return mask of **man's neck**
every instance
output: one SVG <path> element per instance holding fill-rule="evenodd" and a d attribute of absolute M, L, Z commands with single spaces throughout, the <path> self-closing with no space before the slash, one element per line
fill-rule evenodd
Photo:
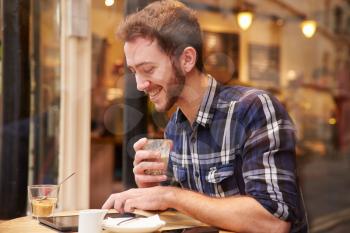
<path fill-rule="evenodd" d="M 186 76 L 186 81 L 184 89 L 177 103 L 178 106 L 186 117 L 189 122 L 190 122 L 191 126 L 195 120 L 207 88 L 208 86 L 208 79 L 206 74 L 197 71 L 193 71 Z"/>

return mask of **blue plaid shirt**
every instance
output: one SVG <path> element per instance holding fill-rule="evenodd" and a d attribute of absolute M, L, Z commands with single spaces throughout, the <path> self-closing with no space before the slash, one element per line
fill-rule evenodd
<path fill-rule="evenodd" d="M 208 76 L 209 80 L 209 86 L 203 99 L 195 122 L 191 125 L 180 109 L 174 113 L 166 128 L 165 137 L 173 140 L 174 144 L 170 157 L 168 170 L 176 181 L 181 187 L 215 197 L 226 197 L 236 195 L 247 195 L 254 198 L 273 215 L 283 220 L 292 222 L 292 232 L 307 232 L 307 224 L 303 204 L 297 183 L 295 153 L 295 135 L 293 123 L 280 103 L 274 98 L 264 91 L 251 88 L 236 86 L 221 86 L 212 77 Z"/>

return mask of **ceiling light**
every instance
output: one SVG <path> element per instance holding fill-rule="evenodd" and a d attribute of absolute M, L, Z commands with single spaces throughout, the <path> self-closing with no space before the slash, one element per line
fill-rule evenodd
<path fill-rule="evenodd" d="M 105 0 L 105 5 L 108 7 L 112 6 L 114 4 L 114 0 Z"/>
<path fill-rule="evenodd" d="M 301 23 L 302 31 L 303 33 L 306 38 L 311 38 L 315 34 L 317 27 L 317 22 L 313 20 L 305 20 Z"/>
<path fill-rule="evenodd" d="M 240 28 L 244 30 L 246 30 L 251 26 L 253 19 L 253 13 L 249 11 L 240 11 L 239 13 L 238 11 L 237 17 L 238 23 Z"/>
<path fill-rule="evenodd" d="M 329 124 L 334 125 L 338 122 L 337 121 L 335 118 L 330 118 L 328 121 Z"/>

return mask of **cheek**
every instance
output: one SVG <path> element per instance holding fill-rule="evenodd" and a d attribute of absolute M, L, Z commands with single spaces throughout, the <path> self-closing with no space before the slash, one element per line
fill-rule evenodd
<path fill-rule="evenodd" d="M 171 76 L 169 70 L 162 69 L 162 70 L 157 71 L 159 72 L 154 73 L 153 78 L 153 79 L 156 84 L 164 86 L 164 85 L 168 84 L 171 78 Z"/>
<path fill-rule="evenodd" d="M 165 87 L 174 82 L 174 72 L 173 67 L 169 59 L 164 58 L 162 62 L 160 63 L 158 68 L 154 74 L 152 75 L 153 77 L 154 83 L 162 86 Z"/>

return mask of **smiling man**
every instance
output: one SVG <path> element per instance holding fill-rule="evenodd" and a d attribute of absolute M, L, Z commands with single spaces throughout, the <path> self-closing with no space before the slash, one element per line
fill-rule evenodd
<path fill-rule="evenodd" d="M 149 95 L 150 100 L 153 102 L 158 111 L 167 111 L 177 102 L 179 97 L 185 86 L 185 77 L 179 69 L 174 72 L 168 72 L 177 68 L 173 66 L 168 56 L 163 52 L 159 50 L 159 46 L 156 40 L 152 40 L 149 38 L 135 37 L 131 42 L 126 42 L 124 48 L 126 56 L 126 61 L 129 69 L 135 76 L 137 84 L 137 89 L 144 92 Z"/>
<path fill-rule="evenodd" d="M 204 72 L 202 60 L 202 41 L 200 27 L 193 11 L 176 1 L 167 0 L 154 2 L 142 10 L 128 17 L 120 26 L 119 35 L 125 42 L 124 50 L 128 67 L 134 74 L 137 84 L 137 89 L 146 92 L 158 111 L 167 111 L 174 105 L 178 107 L 167 126 L 164 136 L 174 141 L 168 165 L 162 164 L 159 153 L 142 149 L 148 140 L 144 138 L 135 143 L 134 175 L 138 188 L 111 195 L 102 207 L 107 209 L 114 208 L 121 212 L 129 212 L 135 209 L 152 210 L 162 210 L 173 208 L 210 225 L 236 232 L 307 232 L 307 224 L 300 192 L 298 188 L 296 172 L 294 127 L 287 113 L 276 99 L 264 91 L 238 86 L 229 87 L 220 85 L 214 78 Z M 150 169 L 167 169 L 167 175 L 149 175 L 144 172 Z M 163 185 L 170 179 L 174 181 L 181 187 Z"/>

